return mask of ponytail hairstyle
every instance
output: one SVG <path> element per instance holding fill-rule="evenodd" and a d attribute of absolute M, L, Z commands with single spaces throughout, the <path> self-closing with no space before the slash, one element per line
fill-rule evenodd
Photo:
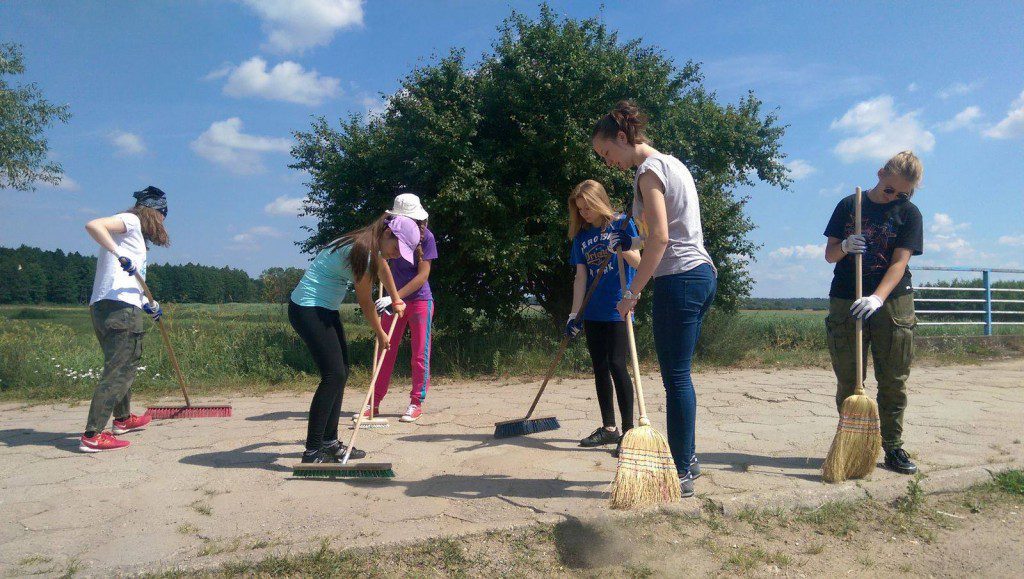
<path fill-rule="evenodd" d="M 593 130 L 592 140 L 596 138 L 615 140 L 620 131 L 624 133 L 629 144 L 634 145 L 649 142 L 646 135 L 645 130 L 648 120 L 632 100 L 622 100 L 616 104 L 613 109 L 596 123 Z"/>
<path fill-rule="evenodd" d="M 381 239 L 389 231 L 388 226 L 391 216 L 385 214 L 379 217 L 367 226 L 347 233 L 329 243 L 326 248 L 334 252 L 345 246 L 350 246 L 348 257 L 348 264 L 356 280 L 362 279 L 367 274 L 371 275 L 371 282 L 376 283 L 379 279 L 378 262 L 371 258 L 379 254 L 381 247 Z"/>
<path fill-rule="evenodd" d="M 608 195 L 602 184 L 594 180 L 585 180 L 577 185 L 569 195 L 568 200 L 569 225 L 568 234 L 569 239 L 574 239 L 580 230 L 589 225 L 580 213 L 576 203 L 577 199 L 583 199 L 590 208 L 601 216 L 600 228 L 606 227 L 613 221 L 615 214 Z"/>
<path fill-rule="evenodd" d="M 170 246 L 170 242 L 168 234 L 163 224 L 163 215 L 158 210 L 151 207 L 140 205 L 136 205 L 123 212 L 135 215 L 139 218 L 142 233 L 145 241 L 154 245 L 166 247 Z"/>
<path fill-rule="evenodd" d="M 422 247 L 426 232 L 427 226 L 427 220 L 426 219 L 422 220 L 413 220 L 419 227 L 420 241 L 416 248 L 415 253 L 415 257 L 418 263 L 423 259 L 423 251 Z"/>

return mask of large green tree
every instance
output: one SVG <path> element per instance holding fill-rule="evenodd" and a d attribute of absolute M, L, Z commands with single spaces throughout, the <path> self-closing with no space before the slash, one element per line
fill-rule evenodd
<path fill-rule="evenodd" d="M 342 233 L 366 223 L 390 206 L 395 192 L 406 187 L 419 193 L 431 214 L 430 224 L 437 237 L 440 256 L 430 278 L 441 299 L 500 318 L 520 312 L 530 294 L 550 314 L 561 320 L 570 308 L 572 268 L 568 266 L 566 198 L 575 184 L 590 177 L 602 182 L 622 206 L 632 194 L 632 175 L 604 166 L 590 148 L 592 125 L 620 99 L 632 98 L 652 117 L 649 133 L 657 149 L 677 156 L 690 168 L 698 184 L 707 246 L 720 271 L 718 306 L 732 309 L 749 291 L 751 281 L 744 267 L 756 248 L 747 235 L 754 226 L 743 212 L 746 199 L 734 192 L 755 177 L 782 188 L 789 184 L 779 143 L 785 129 L 752 93 L 733 104 L 723 105 L 703 87 L 699 66 L 691 62 L 679 68 L 667 56 L 637 40 L 623 42 L 599 19 L 562 19 L 544 4 L 536 20 L 515 12 L 500 26 L 493 49 L 471 67 L 460 50 L 410 72 L 379 117 L 343 119 L 337 129 L 320 117 L 307 132 L 297 132 L 293 167 L 309 172 L 307 211 L 320 220 L 303 247 L 310 252 Z M 462 316 L 463 308 L 444 307 L 438 315 Z"/>
<path fill-rule="evenodd" d="M 63 173 L 61 165 L 48 159 L 48 145 L 44 132 L 55 120 L 66 124 L 71 115 L 66 105 L 53 105 L 45 99 L 35 83 L 18 86 L 9 85 L 6 77 L 23 74 L 25 69 L 20 45 L 9 43 L 0 43 L 0 189 L 31 190 L 38 181 L 56 185 L 60 183 Z"/>

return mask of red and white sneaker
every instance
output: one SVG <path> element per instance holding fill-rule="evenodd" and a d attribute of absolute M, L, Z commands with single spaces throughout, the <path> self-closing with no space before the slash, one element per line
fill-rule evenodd
<path fill-rule="evenodd" d="M 80 440 L 80 445 L 79 449 L 84 452 L 93 453 L 111 450 L 115 450 L 127 447 L 132 443 L 118 439 L 108 432 L 103 431 L 93 437 L 89 438 L 83 434 Z"/>
<path fill-rule="evenodd" d="M 401 422 L 409 423 L 414 422 L 419 418 L 422 414 L 421 406 L 417 404 L 410 404 L 406 412 L 400 419 Z"/>
<path fill-rule="evenodd" d="M 370 405 L 365 405 L 363 412 L 363 419 L 371 419 L 370 410 Z M 379 407 L 375 407 L 373 410 L 373 416 L 379 416 Z M 357 414 L 353 414 L 352 419 L 353 423 L 357 420 L 358 416 Z"/>
<path fill-rule="evenodd" d="M 125 420 L 115 420 L 113 422 L 112 431 L 114 435 L 120 435 L 143 428 L 151 422 L 152 416 L 147 414 L 140 416 L 134 414 L 130 414 L 129 418 Z"/>

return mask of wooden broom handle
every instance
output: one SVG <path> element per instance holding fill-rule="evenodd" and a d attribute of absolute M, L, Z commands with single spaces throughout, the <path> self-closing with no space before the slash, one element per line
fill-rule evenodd
<path fill-rule="evenodd" d="M 374 366 L 370 383 L 364 402 L 358 409 L 358 415 L 349 444 L 341 464 L 347 464 L 354 446 L 355 441 L 364 416 L 363 408 L 369 404 L 375 388 L 375 383 L 386 355 L 386 350 L 377 359 L 375 356 Z M 397 323 L 398 316 L 394 315 L 387 336 L 388 343 L 390 343 L 391 338 Z M 375 343 L 378 337 L 374 336 Z"/>
<path fill-rule="evenodd" d="M 162 318 L 155 321 L 160 331 L 166 349 L 184 398 L 187 407 L 191 406 L 190 400 L 185 381 L 172 346 L 166 329 L 162 322 Z M 142 290 L 147 300 L 152 307 L 156 303 L 148 286 L 140 273 L 136 270 L 134 277 Z M 119 260 L 119 256 L 110 252 L 116 257 L 114 258 Z"/>
<path fill-rule="evenodd" d="M 860 316 L 855 319 L 855 332 L 856 378 L 854 395 L 864 395 L 863 376 L 863 320 Z M 855 298 L 859 300 L 863 297 L 863 285 L 862 281 L 863 259 L 863 253 L 856 253 L 854 257 L 855 263 Z M 862 234 L 862 193 L 861 188 L 857 187 L 855 193 L 855 234 Z"/>
<path fill-rule="evenodd" d="M 639 410 L 639 415 L 638 426 L 646 426 L 650 424 L 646 414 L 645 402 L 642 387 L 642 383 L 635 341 L 633 323 L 633 315 L 631 311 L 626 318 L 626 325 L 629 344 L 632 368 L 636 384 L 636 392 Z M 624 260 L 620 247 L 617 253 L 620 287 L 624 293 L 626 290 L 626 276 L 624 266 Z"/>
<path fill-rule="evenodd" d="M 557 353 L 548 369 L 541 386 L 524 420 L 529 419 L 535 410 L 544 391 L 550 379 L 553 375 L 563 356 L 568 346 L 570 340 L 569 336 L 563 336 L 558 349 Z M 580 310 L 578 315 L 582 316 L 596 288 L 604 273 L 604 271 L 611 258 L 611 254 L 605 257 L 601 263 L 597 274 L 590 284 L 582 302 L 581 303 Z"/>

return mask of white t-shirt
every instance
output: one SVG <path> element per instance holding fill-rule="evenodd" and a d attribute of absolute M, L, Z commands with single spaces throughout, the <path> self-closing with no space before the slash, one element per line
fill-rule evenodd
<path fill-rule="evenodd" d="M 648 229 L 643 213 L 643 202 L 639 187 L 639 178 L 647 171 L 653 172 L 660 180 L 664 186 L 669 241 L 664 256 L 655 271 L 654 278 L 688 271 L 705 263 L 714 268 L 713 262 L 704 245 L 697 190 L 691 173 L 681 161 L 673 156 L 658 153 L 650 156 L 637 168 L 634 181 L 634 216 L 641 216 L 639 225 L 642 235 L 646 237 Z"/>
<path fill-rule="evenodd" d="M 90 305 L 101 300 L 112 300 L 124 302 L 141 308 L 145 299 L 144 295 L 137 281 L 122 269 L 116 255 L 101 247 L 98 254 L 98 259 Z M 118 255 L 128 257 L 137 268 L 141 276 L 145 279 L 147 263 L 147 252 L 139 218 L 132 213 L 122 213 L 115 216 L 122 220 L 126 228 L 126 232 L 122 234 L 113 234 L 112 237 L 118 249 Z"/>

